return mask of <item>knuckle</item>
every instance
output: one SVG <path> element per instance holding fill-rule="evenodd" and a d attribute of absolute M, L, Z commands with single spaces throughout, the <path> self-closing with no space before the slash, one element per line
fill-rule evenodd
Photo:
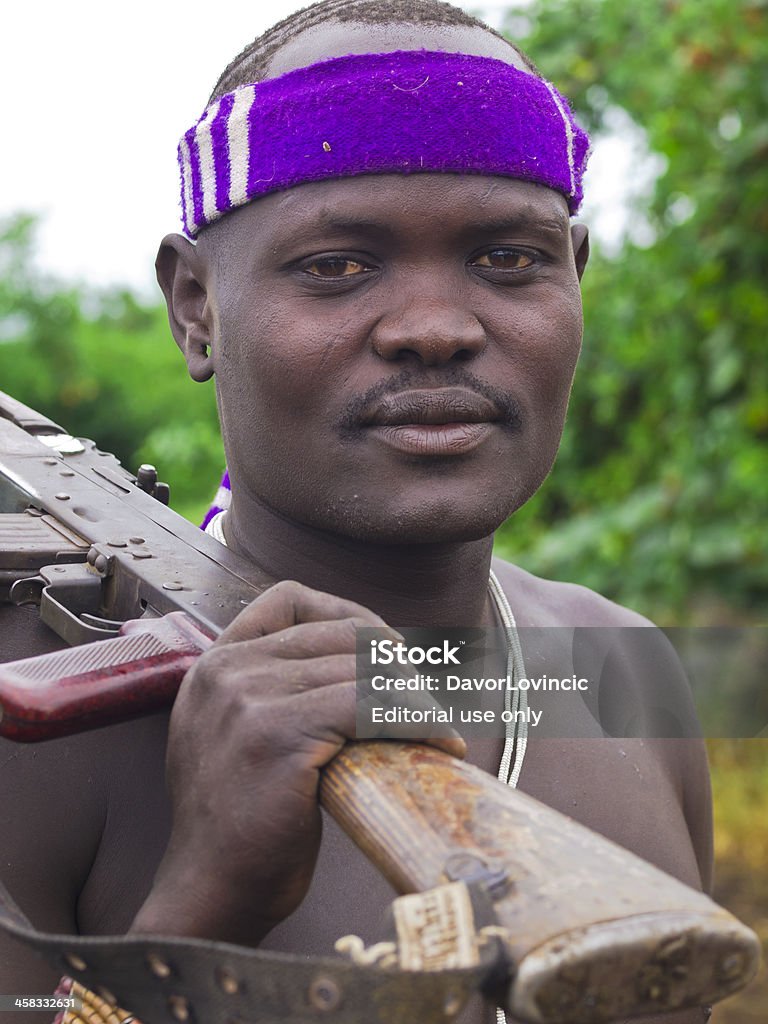
<path fill-rule="evenodd" d="M 224 695 L 235 693 L 243 689 L 261 676 L 267 659 L 264 655 L 255 658 L 251 643 L 247 645 L 234 644 L 211 648 L 202 654 L 189 674 L 191 691 L 211 700 L 220 690 Z"/>
<path fill-rule="evenodd" d="M 351 618 L 342 618 L 328 623 L 326 629 L 326 634 L 339 654 L 348 649 L 355 636 L 355 627 Z"/>
<path fill-rule="evenodd" d="M 363 616 L 359 615 L 357 616 L 353 616 L 346 620 L 349 624 L 349 628 L 351 628 L 356 635 L 357 630 L 361 628 L 372 628 L 372 623 L 371 618 L 375 619 L 379 621 L 377 616 L 372 615 L 370 619 Z M 373 623 L 374 626 L 377 623 Z"/>
<path fill-rule="evenodd" d="M 230 673 L 234 660 L 232 648 L 227 646 L 218 647 L 214 646 L 200 656 L 194 668 L 195 680 L 195 685 L 202 685 L 211 686 L 224 675 Z"/>
<path fill-rule="evenodd" d="M 270 597 L 274 599 L 296 598 L 314 593 L 311 589 L 295 580 L 288 579 L 279 581 L 272 586 L 264 595 L 265 598 Z"/>
<path fill-rule="evenodd" d="M 228 696 L 227 717 L 234 734 L 238 731 L 245 737 L 257 737 L 260 733 L 264 718 L 263 703 L 255 699 L 247 689 L 237 688 Z"/>
<path fill-rule="evenodd" d="M 212 664 L 209 650 L 201 655 L 187 673 L 184 680 L 184 687 L 181 693 L 187 695 L 193 694 L 199 695 L 210 690 L 215 674 L 215 657 Z"/>
<path fill-rule="evenodd" d="M 355 651 L 358 638 L 358 631 L 363 628 L 371 628 L 372 623 L 363 616 L 356 615 L 339 621 L 338 626 L 340 639 L 351 652 Z"/>

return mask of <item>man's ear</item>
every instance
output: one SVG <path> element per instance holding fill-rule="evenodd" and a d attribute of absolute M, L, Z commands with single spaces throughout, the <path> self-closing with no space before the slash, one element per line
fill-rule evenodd
<path fill-rule="evenodd" d="M 202 265 L 198 251 L 192 243 L 179 234 L 169 234 L 161 242 L 155 264 L 157 279 L 165 297 L 170 325 L 174 338 L 185 358 L 190 376 L 197 382 L 207 381 L 213 374 L 213 362 L 210 354 L 211 338 L 210 315 Z"/>
<path fill-rule="evenodd" d="M 582 224 L 574 224 L 571 229 L 572 244 L 575 263 L 579 280 L 581 280 L 589 257 L 589 245 L 588 228 Z"/>

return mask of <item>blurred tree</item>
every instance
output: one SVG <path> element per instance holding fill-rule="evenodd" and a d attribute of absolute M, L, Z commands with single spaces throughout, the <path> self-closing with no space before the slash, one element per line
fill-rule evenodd
<path fill-rule="evenodd" d="M 572 98 L 579 116 L 597 136 L 611 129 L 617 108 L 644 130 L 649 149 L 664 160 L 651 200 L 638 200 L 631 239 L 612 257 L 597 252 L 585 278 L 585 347 L 558 465 L 544 489 L 499 533 L 499 550 L 538 573 L 585 583 L 664 622 L 693 620 L 716 599 L 718 616 L 764 613 L 768 601 L 764 510 L 768 496 L 768 369 L 763 351 L 768 322 L 766 231 L 768 227 L 768 5 L 758 0 L 534 0 L 509 17 L 516 38 Z M 129 467 L 146 458 L 170 478 L 178 508 L 197 518 L 217 480 L 222 460 L 211 389 L 188 382 L 159 307 L 149 308 L 125 292 L 94 294 L 46 280 L 34 269 L 32 221 L 19 216 L 0 234 L 0 377 L 3 387 L 117 453 Z"/>
<path fill-rule="evenodd" d="M 764 355 L 768 322 L 768 75 L 768 5 L 762 0 L 536 0 L 509 17 L 510 33 L 572 100 L 580 120 L 599 136 L 618 106 L 646 130 L 649 149 L 665 158 L 651 201 L 638 205 L 634 217 L 644 228 L 644 245 L 629 241 L 614 259 L 597 253 L 585 277 L 585 344 L 562 450 L 554 474 L 538 497 L 500 533 L 500 550 L 536 572 L 585 583 L 658 619 L 684 621 L 695 614 L 685 604 L 712 601 L 759 612 L 768 606 L 765 513 L 768 496 L 768 364 Z"/>
<path fill-rule="evenodd" d="M 194 385 L 186 375 L 184 364 L 169 334 L 164 307 L 145 305 L 124 288 L 101 292 L 66 286 L 41 274 L 34 264 L 34 218 L 20 215 L 0 226 L 0 388 L 44 412 L 73 434 L 94 438 L 102 449 L 113 451 L 129 470 L 146 461 L 157 464 L 161 478 L 169 480 L 173 507 L 198 520 L 217 485 L 224 459 L 218 429 L 213 388 Z"/>

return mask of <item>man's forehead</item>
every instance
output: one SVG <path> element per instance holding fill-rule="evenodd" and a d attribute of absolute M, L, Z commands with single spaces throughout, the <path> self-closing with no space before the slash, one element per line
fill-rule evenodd
<path fill-rule="evenodd" d="M 393 204 L 407 209 L 409 213 L 439 211 L 443 215 L 445 206 L 455 204 L 459 215 L 470 209 L 484 213 L 490 210 L 508 210 L 512 213 L 523 213 L 533 220 L 540 218 L 558 219 L 568 226 L 569 217 L 565 200 L 559 193 L 542 185 L 509 177 L 450 173 L 420 173 L 408 175 L 394 174 L 360 176 L 310 183 L 264 198 L 264 204 L 270 200 L 278 217 L 304 213 L 311 215 L 336 215 L 345 211 L 383 211 L 390 214 Z"/>
<path fill-rule="evenodd" d="M 363 176 L 310 183 L 268 195 L 235 211 L 202 233 L 199 241 L 211 240 L 222 255 L 232 244 L 238 250 L 256 240 L 267 248 L 296 237 L 308 242 L 310 233 L 332 236 L 355 231 L 375 231 L 378 225 L 382 233 L 399 234 L 439 231 L 442 237 L 493 229 L 541 230 L 546 233 L 566 234 L 569 228 L 569 216 L 565 199 L 557 192 L 542 185 L 504 177 L 450 174 L 416 174 Z"/>
<path fill-rule="evenodd" d="M 388 24 L 364 24 L 359 22 L 331 20 L 309 28 L 288 41 L 275 52 L 269 63 L 269 78 L 324 60 L 347 55 L 421 49 L 454 53 L 465 53 L 501 60 L 523 71 L 530 71 L 519 54 L 501 38 L 478 26 L 398 23 Z"/>

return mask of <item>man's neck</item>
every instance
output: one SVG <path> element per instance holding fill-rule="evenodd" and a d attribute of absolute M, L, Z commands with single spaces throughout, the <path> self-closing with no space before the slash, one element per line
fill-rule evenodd
<path fill-rule="evenodd" d="M 325 532 L 284 518 L 262 505 L 249 505 L 247 517 L 240 514 L 235 502 L 227 514 L 224 530 L 228 545 L 236 552 L 255 564 L 274 580 L 293 579 L 315 589 L 328 592 L 363 605 L 373 611 L 395 628 L 413 626 L 465 627 L 496 624 L 488 587 L 493 537 L 461 543 L 395 545 L 370 543 Z"/>

